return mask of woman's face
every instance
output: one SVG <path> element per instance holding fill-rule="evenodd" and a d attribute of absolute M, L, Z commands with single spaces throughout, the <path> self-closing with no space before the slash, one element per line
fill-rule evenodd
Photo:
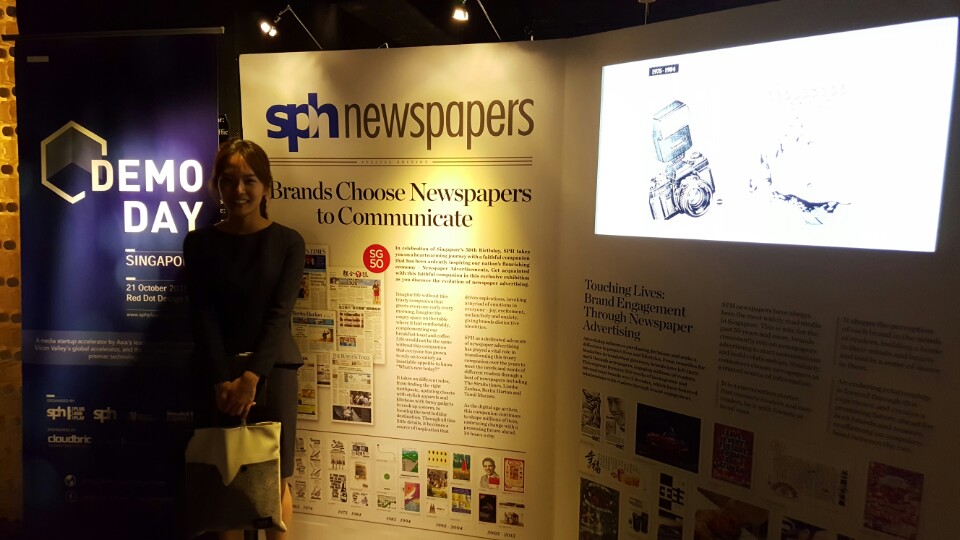
<path fill-rule="evenodd" d="M 229 159 L 227 164 L 218 180 L 218 190 L 229 217 L 242 219 L 254 215 L 259 215 L 261 202 L 267 195 L 264 185 L 241 156 L 233 155 Z"/>

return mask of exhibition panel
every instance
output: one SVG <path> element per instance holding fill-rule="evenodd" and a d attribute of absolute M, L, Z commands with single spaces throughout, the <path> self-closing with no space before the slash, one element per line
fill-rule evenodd
<path fill-rule="evenodd" d="M 952 513 L 960 488 L 952 453 L 960 442 L 956 316 L 960 233 L 956 75 L 959 6 L 955 0 L 892 1 L 786 0 L 565 40 L 240 55 L 238 62 L 243 136 L 263 146 L 273 167 L 269 217 L 300 232 L 306 242 L 303 273 L 291 323 L 305 365 L 299 371 L 292 535 L 295 539 L 412 538 L 767 540 L 937 539 L 959 535 Z M 177 515 L 178 465 L 169 450 L 182 445 L 191 421 L 178 360 L 186 353 L 181 242 L 187 231 L 217 220 L 215 204 L 201 188 L 215 151 L 216 75 L 211 36 L 139 37 L 120 48 L 114 38 L 25 43 L 20 120 L 24 255 L 24 436 L 28 518 L 49 527 L 94 526 L 120 500 L 135 516 Z M 139 67 L 143 74 L 110 79 L 118 64 L 87 66 L 70 54 Z M 71 84 L 84 91 L 75 100 L 58 102 L 48 94 Z"/>

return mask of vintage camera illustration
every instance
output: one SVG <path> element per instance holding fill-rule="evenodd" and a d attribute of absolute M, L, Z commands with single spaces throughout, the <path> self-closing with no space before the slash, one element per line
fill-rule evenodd
<path fill-rule="evenodd" d="M 713 177 L 707 158 L 697 151 L 691 150 L 692 146 L 689 109 L 683 102 L 676 100 L 653 115 L 653 141 L 657 159 L 666 165 L 664 170 L 651 180 L 649 202 L 653 218 L 657 220 L 667 220 L 679 214 L 684 214 L 694 217 L 700 217 L 706 213 L 714 196 L 715 188 Z"/>

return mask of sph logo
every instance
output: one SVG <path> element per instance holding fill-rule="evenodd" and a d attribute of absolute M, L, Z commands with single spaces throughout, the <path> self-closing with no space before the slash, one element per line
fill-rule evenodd
<path fill-rule="evenodd" d="M 320 116 L 327 116 L 327 134 L 329 138 L 340 138 L 340 126 L 339 111 L 335 105 L 328 103 L 318 105 L 318 94 L 309 92 L 306 104 L 299 104 L 273 105 L 266 110 L 266 121 L 272 126 L 278 128 L 273 131 L 268 130 L 267 134 L 269 138 L 280 139 L 287 139 L 289 152 L 297 152 L 299 148 L 299 138 L 319 138 L 320 128 Z M 300 128 L 302 118 L 307 127 Z"/>
<path fill-rule="evenodd" d="M 48 408 L 46 412 L 47 417 L 53 420 L 63 419 L 73 421 L 83 421 L 85 418 L 85 407 L 77 406 L 62 407 Z"/>
<path fill-rule="evenodd" d="M 103 409 L 95 409 L 93 412 L 93 418 L 102 424 L 108 421 L 115 421 L 117 418 L 117 412 L 110 407 Z"/>

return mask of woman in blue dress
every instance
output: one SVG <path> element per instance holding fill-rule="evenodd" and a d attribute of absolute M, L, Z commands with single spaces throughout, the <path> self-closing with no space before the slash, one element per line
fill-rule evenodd
<path fill-rule="evenodd" d="M 222 144 L 215 159 L 210 188 L 219 195 L 223 217 L 219 223 L 190 232 L 184 240 L 184 256 L 195 348 L 193 363 L 198 382 L 196 421 L 198 426 L 236 425 L 246 415 L 248 422 L 281 421 L 282 519 L 288 527 L 292 518 L 291 478 L 293 474 L 297 400 L 297 369 L 303 362 L 291 332 L 291 315 L 298 293 L 304 266 L 304 240 L 299 233 L 267 218 L 267 205 L 273 182 L 269 160 L 262 148 L 250 141 L 235 139 Z M 219 532 L 221 539 L 242 539 L 242 531 Z M 282 540 L 287 534 L 268 530 L 268 539 Z"/>

